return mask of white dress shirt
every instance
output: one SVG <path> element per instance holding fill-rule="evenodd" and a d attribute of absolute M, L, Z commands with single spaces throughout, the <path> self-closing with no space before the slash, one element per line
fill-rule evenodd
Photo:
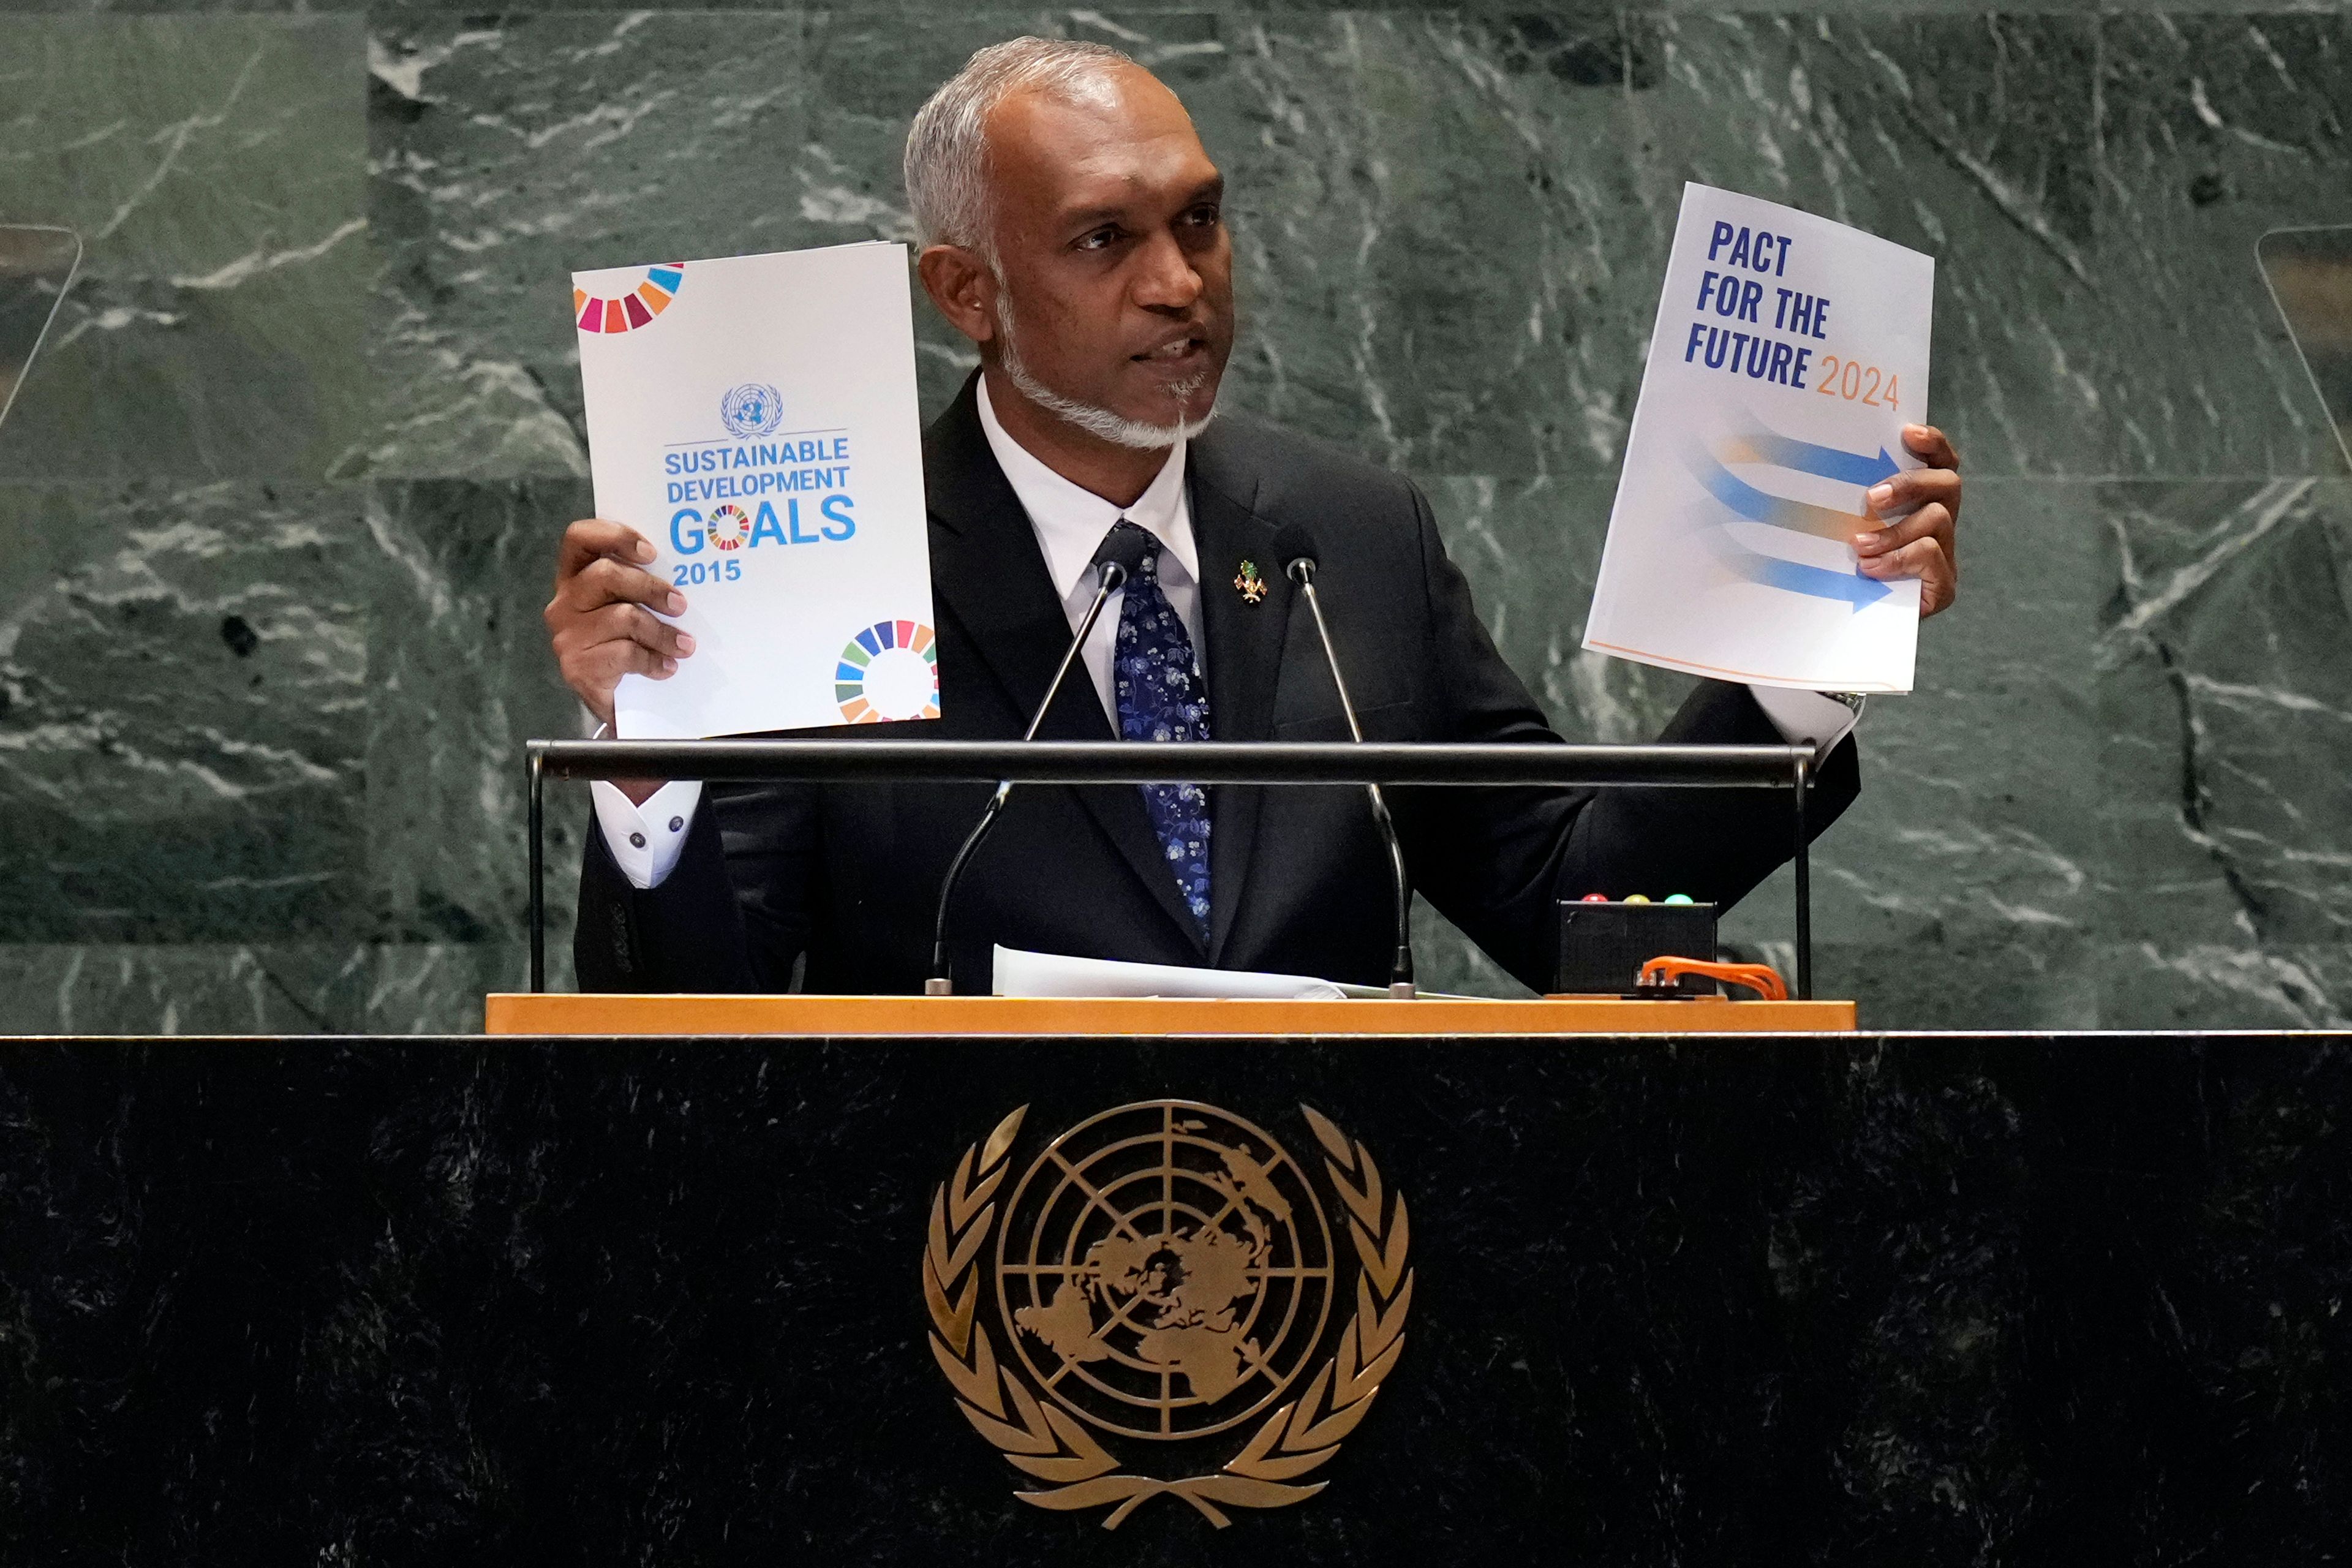
<path fill-rule="evenodd" d="M 1812 745 L 1822 755 L 1855 727 L 1862 710 L 1858 701 L 1851 708 L 1843 700 L 1816 691 L 1750 685 L 1749 691 L 1787 743 Z"/>
<path fill-rule="evenodd" d="M 635 889 L 652 889 L 667 879 L 679 858 L 703 790 L 701 781 L 673 781 L 664 784 L 640 806 L 609 781 L 592 782 L 592 795 L 597 821 L 616 866 Z M 591 738 L 604 738 L 604 727 L 595 724 Z M 583 727 L 590 727 L 583 713 Z"/>
<path fill-rule="evenodd" d="M 1088 568 L 1112 525 L 1123 518 L 1151 532 L 1163 545 L 1157 570 L 1163 593 L 1186 629 L 1203 675 L 1208 657 L 1201 622 L 1199 558 L 1192 523 L 1185 477 L 1188 442 L 1177 441 L 1157 476 L 1133 505 L 1122 509 L 1063 477 L 1020 446 L 1004 431 L 992 408 L 983 376 L 978 396 L 981 422 L 992 450 L 1029 518 L 1073 634 L 1096 593 L 1097 581 Z M 1116 638 L 1124 589 L 1110 595 L 1080 656 L 1115 736 L 1118 730 L 1112 676 Z"/>
<path fill-rule="evenodd" d="M 1200 616 L 1200 568 L 1185 481 L 1188 443 L 1177 442 L 1156 478 L 1132 506 L 1120 508 L 1058 474 L 1013 439 L 995 416 L 984 375 L 976 388 L 979 415 L 989 447 L 1026 512 L 1074 634 L 1097 587 L 1088 567 L 1111 526 L 1122 517 L 1154 533 L 1163 546 L 1158 568 L 1162 591 L 1187 629 L 1204 676 L 1208 656 Z M 678 860 L 702 791 L 699 782 L 672 782 L 637 807 L 614 785 L 600 780 L 592 786 L 598 820 L 615 863 L 635 888 L 648 889 L 666 879 Z M 1750 687 L 1767 716 L 1789 742 L 1832 746 L 1852 729 L 1859 714 L 1839 700 L 1815 692 Z M 1080 658 L 1115 733 L 1118 727 L 1112 667 L 1123 590 L 1109 596 Z"/>

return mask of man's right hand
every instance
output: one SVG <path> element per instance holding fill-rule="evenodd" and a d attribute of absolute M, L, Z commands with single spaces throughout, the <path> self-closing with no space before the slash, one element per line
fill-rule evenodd
<path fill-rule="evenodd" d="M 599 518 L 571 522 L 562 542 L 552 596 L 542 614 L 563 680 L 603 725 L 614 722 L 614 692 L 622 675 L 633 673 L 666 679 L 695 647 L 691 636 L 658 619 L 653 610 L 675 616 L 687 607 L 683 594 L 641 568 L 656 557 L 655 546 L 628 526 Z M 639 805 L 659 786 L 658 781 L 614 781 Z"/>

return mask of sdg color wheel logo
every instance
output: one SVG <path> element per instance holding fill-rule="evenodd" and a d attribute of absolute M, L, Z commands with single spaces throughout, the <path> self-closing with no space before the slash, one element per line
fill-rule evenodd
<path fill-rule="evenodd" d="M 741 509 L 730 503 L 723 503 L 713 510 L 709 516 L 706 526 L 708 538 L 712 547 L 721 552 L 731 552 L 743 548 L 751 534 L 751 521 Z"/>
<path fill-rule="evenodd" d="M 660 264 L 647 269 L 646 279 L 633 291 L 617 298 L 596 297 L 574 288 L 574 312 L 581 331 L 620 334 L 647 325 L 667 308 L 681 287 L 684 262 Z"/>
<path fill-rule="evenodd" d="M 845 720 L 856 723 L 940 716 L 934 631 L 911 620 L 882 621 L 858 633 L 844 647 L 837 664 L 835 691 Z"/>
<path fill-rule="evenodd" d="M 747 384 L 730 389 L 721 398 L 720 416 L 727 429 L 738 437 L 750 438 L 773 434 L 781 426 L 784 417 L 777 388 L 764 384 Z"/>

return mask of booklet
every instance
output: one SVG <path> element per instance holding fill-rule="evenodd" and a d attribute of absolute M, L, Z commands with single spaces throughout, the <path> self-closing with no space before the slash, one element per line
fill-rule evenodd
<path fill-rule="evenodd" d="M 1686 184 L 1583 644 L 1588 650 L 1743 683 L 1838 691 L 1903 692 L 1912 689 L 1919 602 L 1916 579 L 1882 582 L 1859 574 L 1851 535 L 1879 524 L 1863 500 L 1867 489 L 1901 469 L 1921 467 L 1899 440 L 1904 424 L 1927 422 L 1934 265 L 1931 258 L 1828 219 L 1734 193 Z"/>
<path fill-rule="evenodd" d="M 908 258 L 903 245 L 876 242 L 812 250 L 606 269 L 572 275 L 596 514 L 635 526 L 659 552 L 649 569 L 685 595 L 688 607 L 675 620 L 698 644 L 669 679 L 624 676 L 615 693 L 616 734 L 625 738 L 688 738 L 940 716 Z"/>

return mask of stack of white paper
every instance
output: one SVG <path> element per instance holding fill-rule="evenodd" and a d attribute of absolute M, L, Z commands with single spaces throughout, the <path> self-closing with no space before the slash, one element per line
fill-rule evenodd
<path fill-rule="evenodd" d="M 1130 998 L 1159 997 L 1273 1000 L 1336 1000 L 1352 993 L 1385 996 L 1385 992 L 1346 986 L 1312 977 L 1089 959 L 1008 949 L 999 945 L 993 948 L 994 994 L 1001 996 Z"/>

